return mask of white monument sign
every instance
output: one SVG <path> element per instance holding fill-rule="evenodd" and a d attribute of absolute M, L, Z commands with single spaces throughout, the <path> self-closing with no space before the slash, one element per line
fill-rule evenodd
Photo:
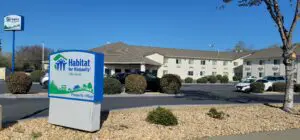
<path fill-rule="evenodd" d="M 64 51 L 51 54 L 49 60 L 50 61 L 49 68 L 49 89 L 48 94 L 50 99 L 49 112 L 49 123 L 92 132 L 100 129 L 100 124 L 101 102 L 103 98 L 103 80 L 104 58 L 103 54 L 85 51 Z"/>

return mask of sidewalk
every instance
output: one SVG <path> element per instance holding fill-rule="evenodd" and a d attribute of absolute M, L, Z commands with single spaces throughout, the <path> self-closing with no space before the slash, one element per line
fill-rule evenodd
<path fill-rule="evenodd" d="M 252 133 L 244 135 L 228 136 L 223 136 L 211 137 L 203 138 L 203 140 L 299 140 L 300 138 L 300 129 L 289 129 L 291 130 L 280 131 L 262 132 Z"/>

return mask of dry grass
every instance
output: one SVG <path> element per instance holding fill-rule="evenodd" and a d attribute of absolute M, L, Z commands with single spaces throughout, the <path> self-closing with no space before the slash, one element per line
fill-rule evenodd
<path fill-rule="evenodd" d="M 150 124 L 145 121 L 147 114 L 153 108 L 144 108 L 115 111 L 110 112 L 109 116 L 100 131 L 93 133 L 88 133 L 76 130 L 68 129 L 61 127 L 48 124 L 46 119 L 42 119 L 26 120 L 0 131 L 0 139 L 49 139 L 54 140 L 58 139 L 62 140 L 66 139 L 79 140 L 99 139 L 104 140 L 122 140 L 126 139 L 141 140 L 162 140 L 197 139 L 209 136 L 226 135 L 243 134 L 253 132 L 263 131 L 282 130 L 294 128 L 300 128 L 300 116 L 291 115 L 284 112 L 279 109 L 262 105 L 248 105 L 246 106 L 193 106 L 173 107 L 169 107 L 178 118 L 179 124 L 176 126 L 171 126 L 167 127 L 158 125 Z M 216 109 L 225 112 L 231 116 L 223 120 L 220 120 L 211 118 L 206 114 L 211 107 L 216 107 Z M 300 109 L 300 106 L 296 106 L 296 109 Z"/>

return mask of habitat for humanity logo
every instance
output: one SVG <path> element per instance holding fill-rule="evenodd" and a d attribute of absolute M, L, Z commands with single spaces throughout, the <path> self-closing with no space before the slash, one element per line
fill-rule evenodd
<path fill-rule="evenodd" d="M 62 55 L 61 54 L 57 54 L 54 58 L 53 60 L 55 61 L 54 68 L 59 71 L 70 71 L 85 72 L 89 72 L 91 68 L 90 69 L 90 65 L 91 61 L 88 59 L 89 60 L 79 59 L 68 59 Z"/>
<path fill-rule="evenodd" d="M 59 54 L 55 56 L 54 59 L 55 62 L 54 67 L 55 69 L 61 71 L 65 71 L 66 66 L 67 62 L 66 63 L 67 60 L 63 55 Z"/>

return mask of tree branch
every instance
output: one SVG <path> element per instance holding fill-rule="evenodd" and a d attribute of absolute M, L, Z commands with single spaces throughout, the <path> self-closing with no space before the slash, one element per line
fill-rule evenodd
<path fill-rule="evenodd" d="M 297 0 L 295 11 L 294 17 L 290 28 L 288 36 L 289 40 L 290 42 L 292 38 L 292 34 L 296 26 L 296 25 L 298 18 L 298 13 L 300 0 Z"/>
<path fill-rule="evenodd" d="M 283 47 L 286 47 L 287 43 L 288 39 L 287 41 L 287 35 L 286 30 L 283 23 L 282 18 L 278 4 L 277 0 L 264 0 L 264 1 L 271 16 L 275 23 L 277 24 L 283 44 Z"/>

